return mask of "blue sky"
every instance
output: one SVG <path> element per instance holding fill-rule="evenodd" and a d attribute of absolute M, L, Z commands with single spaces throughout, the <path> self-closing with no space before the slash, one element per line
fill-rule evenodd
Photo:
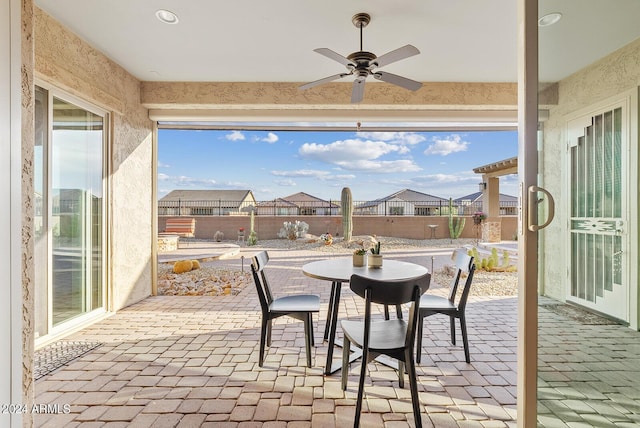
<path fill-rule="evenodd" d="M 160 198 L 175 189 L 251 189 L 257 200 L 269 200 L 299 192 L 305 192 L 323 199 L 339 199 L 342 187 L 350 187 L 355 200 L 368 200 L 380 198 L 406 188 L 446 198 L 463 196 L 477 191 L 481 176 L 472 172 L 473 168 L 517 155 L 517 131 L 414 132 L 259 131 L 199 130 L 174 130 L 160 129 L 158 141 L 158 194 Z M 500 192 L 517 196 L 517 177 L 513 175 L 500 178 Z"/>

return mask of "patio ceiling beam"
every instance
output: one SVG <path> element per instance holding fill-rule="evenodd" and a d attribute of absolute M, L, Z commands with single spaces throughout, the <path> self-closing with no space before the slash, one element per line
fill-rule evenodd
<path fill-rule="evenodd" d="M 513 110 L 517 108 L 517 83 L 453 82 L 426 82 L 419 90 L 414 92 L 384 83 L 372 83 L 366 87 L 367 96 L 362 103 L 354 104 L 350 103 L 351 83 L 333 83 L 305 91 L 299 90 L 299 83 L 291 82 L 141 82 L 141 101 L 144 106 L 151 109 L 164 108 L 212 108 L 227 107 L 231 105 L 248 106 L 296 106 L 305 105 L 320 108 L 328 108 L 339 106 L 343 108 L 358 109 L 362 106 L 374 106 L 378 108 L 404 106 L 443 106 L 443 108 L 457 108 L 461 106 L 482 106 L 489 109 L 508 109 Z"/>

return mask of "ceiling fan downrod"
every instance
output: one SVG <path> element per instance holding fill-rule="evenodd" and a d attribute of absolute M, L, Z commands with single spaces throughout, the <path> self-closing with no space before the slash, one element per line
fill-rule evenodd
<path fill-rule="evenodd" d="M 370 14 L 364 13 L 357 13 L 352 18 L 352 22 L 356 27 L 360 29 L 360 51 L 363 51 L 363 28 L 367 26 L 371 20 Z"/>

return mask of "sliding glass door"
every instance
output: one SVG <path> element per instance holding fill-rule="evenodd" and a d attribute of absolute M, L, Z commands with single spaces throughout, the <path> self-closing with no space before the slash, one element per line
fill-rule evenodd
<path fill-rule="evenodd" d="M 93 311 L 104 307 L 104 214 L 105 210 L 104 195 L 105 114 L 90 109 L 76 101 L 71 101 L 55 92 L 37 88 L 36 95 L 43 107 L 36 118 L 36 134 L 41 136 L 36 142 L 36 202 L 41 201 L 40 208 L 36 207 L 36 219 L 39 225 L 36 229 L 36 277 L 37 337 L 48 334 L 54 330 Z"/>

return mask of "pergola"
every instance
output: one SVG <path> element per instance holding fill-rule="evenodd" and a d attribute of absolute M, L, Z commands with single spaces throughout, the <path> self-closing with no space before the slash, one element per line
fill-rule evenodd
<path fill-rule="evenodd" d="M 518 162 L 517 157 L 513 157 L 478 167 L 473 169 L 474 173 L 478 174 L 482 174 L 482 181 L 481 186 L 483 207 L 486 211 L 487 217 L 486 223 L 487 227 L 483 228 L 483 240 L 491 242 L 500 241 L 501 232 L 500 221 L 500 204 L 499 177 L 504 175 L 515 174 L 518 172 Z"/>

